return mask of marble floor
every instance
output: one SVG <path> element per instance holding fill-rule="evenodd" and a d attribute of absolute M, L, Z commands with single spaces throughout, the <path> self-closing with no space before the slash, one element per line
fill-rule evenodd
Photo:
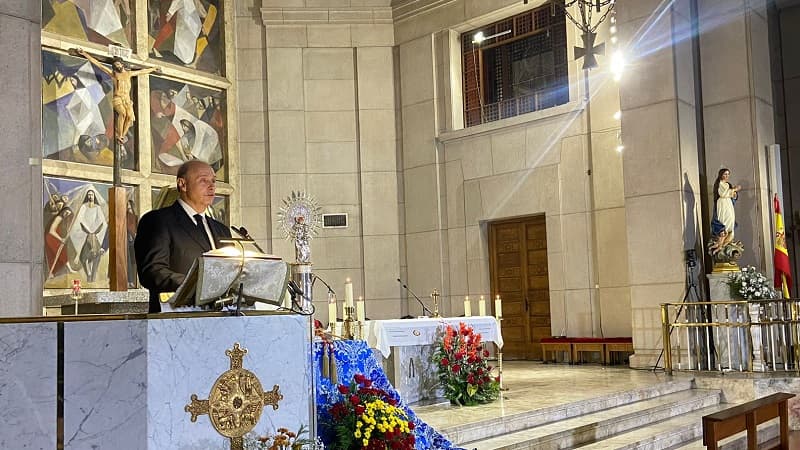
<path fill-rule="evenodd" d="M 673 378 L 668 377 L 665 373 L 631 369 L 624 366 L 610 367 L 595 365 L 572 366 L 563 364 L 544 364 L 540 362 L 520 361 L 512 361 L 504 364 L 504 391 L 498 401 L 491 404 L 472 407 L 455 407 L 443 402 L 425 405 L 420 403 L 412 406 L 419 417 L 438 430 L 452 429 L 466 424 L 475 423 L 512 416 L 519 413 L 567 404 L 660 384 L 669 380 L 692 378 L 691 374 L 680 374 Z M 800 449 L 800 431 L 794 431 L 790 437 L 790 449 Z"/>
<path fill-rule="evenodd" d="M 631 369 L 623 366 L 613 367 L 594 365 L 573 366 L 562 364 L 544 364 L 540 362 L 522 361 L 504 362 L 504 390 L 499 401 L 486 405 L 466 408 L 452 407 L 448 404 L 418 406 L 413 408 L 420 418 L 437 429 L 445 429 L 449 427 L 512 415 L 517 413 L 569 403 L 652 385 L 663 382 L 668 378 L 664 373 Z"/>

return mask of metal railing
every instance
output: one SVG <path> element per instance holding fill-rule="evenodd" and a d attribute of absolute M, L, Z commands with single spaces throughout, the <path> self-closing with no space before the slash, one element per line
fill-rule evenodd
<path fill-rule="evenodd" d="M 467 127 L 489 122 L 495 121 L 567 103 L 569 100 L 569 95 L 566 87 L 560 87 L 551 89 L 541 90 L 531 94 L 517 97 L 481 106 L 465 109 L 465 122 Z"/>
<path fill-rule="evenodd" d="M 665 370 L 670 374 L 675 370 L 755 372 L 784 371 L 800 371 L 800 319 L 800 299 L 773 299 L 767 300 L 666 303 L 661 305 L 661 312 Z"/>

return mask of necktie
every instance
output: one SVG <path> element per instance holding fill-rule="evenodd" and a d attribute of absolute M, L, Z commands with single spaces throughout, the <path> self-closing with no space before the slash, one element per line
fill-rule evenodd
<path fill-rule="evenodd" d="M 196 225 L 200 233 L 204 237 L 203 241 L 207 243 L 209 248 L 211 248 L 211 244 L 209 240 L 208 235 L 205 228 L 202 215 L 200 214 L 196 214 L 192 217 L 194 217 Z"/>

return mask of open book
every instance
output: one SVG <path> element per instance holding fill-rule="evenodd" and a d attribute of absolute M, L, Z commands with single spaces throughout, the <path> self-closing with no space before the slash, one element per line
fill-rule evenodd
<path fill-rule="evenodd" d="M 234 295 L 238 295 L 239 285 L 242 285 L 243 301 L 249 305 L 257 301 L 277 305 L 281 304 L 286 290 L 289 277 L 288 264 L 276 256 L 245 250 L 244 257 L 233 247 L 223 247 L 205 253 L 193 263 L 183 283 L 168 300 L 171 306 L 204 305 L 236 292 Z"/>

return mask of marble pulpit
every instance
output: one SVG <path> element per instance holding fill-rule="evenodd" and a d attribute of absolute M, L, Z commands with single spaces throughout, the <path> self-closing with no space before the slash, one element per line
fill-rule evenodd
<path fill-rule="evenodd" d="M 475 333 L 481 334 L 483 342 L 492 342 L 502 349 L 503 343 L 499 322 L 492 316 L 476 316 L 474 317 L 436 318 L 389 320 L 366 321 L 366 342 L 380 354 L 384 370 L 395 388 L 407 403 L 414 403 L 423 400 L 433 400 L 444 396 L 439 384 L 437 369 L 431 361 L 431 357 L 435 349 L 433 345 L 439 332 L 448 324 L 458 327 L 461 322 L 473 327 Z"/>
<path fill-rule="evenodd" d="M 280 426 L 296 432 L 302 426 L 315 431 L 315 415 L 310 326 L 309 318 L 297 315 L 249 312 L 247 318 L 214 314 L 173 314 L 122 316 L 75 316 L 67 318 L 37 318 L 0 321 L 0 415 L 4 424 L 0 429 L 0 448 L 55 448 L 62 441 L 64 449 L 228 449 L 234 441 L 222 434 L 247 428 L 260 435 L 274 434 Z"/>

